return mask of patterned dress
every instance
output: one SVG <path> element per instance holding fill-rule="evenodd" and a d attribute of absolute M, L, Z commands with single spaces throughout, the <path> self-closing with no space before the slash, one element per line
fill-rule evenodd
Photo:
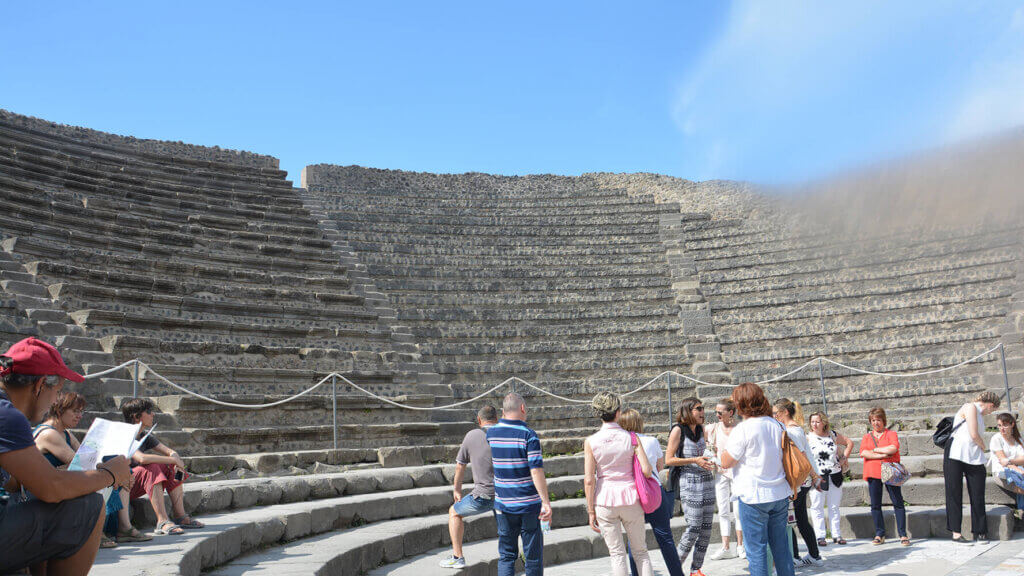
<path fill-rule="evenodd" d="M 688 525 L 677 546 L 677 552 L 682 562 L 693 550 L 693 556 L 690 571 L 696 571 L 702 567 L 709 543 L 711 534 L 716 500 L 713 473 L 694 464 L 681 467 L 678 488 L 683 507 L 683 513 Z M 688 458 L 696 458 L 704 455 L 706 446 L 703 429 L 700 425 L 692 432 L 688 426 L 680 426 L 682 434 L 680 448 L 677 452 L 677 457 Z"/>

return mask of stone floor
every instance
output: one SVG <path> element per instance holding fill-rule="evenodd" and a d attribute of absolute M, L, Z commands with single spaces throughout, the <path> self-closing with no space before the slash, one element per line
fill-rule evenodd
<path fill-rule="evenodd" d="M 995 541 L 985 546 L 966 545 L 954 546 L 945 540 L 933 539 L 916 541 L 909 547 L 902 547 L 896 542 L 891 541 L 880 547 L 873 546 L 869 540 L 852 540 L 847 546 L 830 546 L 821 551 L 826 565 L 818 568 L 796 568 L 797 576 L 823 574 L 836 575 L 913 576 L 1024 576 L 1024 535 L 1018 535 L 1013 540 L 1001 542 Z M 611 576 L 610 560 L 605 557 L 545 569 L 545 576 L 577 576 L 581 574 L 596 576 Z M 744 576 L 748 574 L 746 560 L 734 559 L 714 561 L 708 559 L 701 570 L 708 576 Z M 652 557 L 656 576 L 668 576 L 659 551 L 653 551 Z M 719 544 L 711 544 L 709 555 L 717 550 Z M 684 571 L 689 569 L 688 561 L 684 566 Z"/>

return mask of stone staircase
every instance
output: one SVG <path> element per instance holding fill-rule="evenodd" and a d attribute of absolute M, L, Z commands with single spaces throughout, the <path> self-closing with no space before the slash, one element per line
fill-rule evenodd
<path fill-rule="evenodd" d="M 446 511 L 451 502 L 451 464 L 354 471 L 294 477 L 209 482 L 186 485 L 186 507 L 207 522 L 208 528 L 179 537 L 162 537 L 151 542 L 100 551 L 95 574 L 197 574 L 201 571 L 222 575 L 258 573 L 359 574 L 391 575 L 437 573 L 437 563 L 449 550 Z M 546 456 L 545 467 L 554 509 L 553 531 L 545 537 L 545 564 L 551 566 L 606 555 L 602 538 L 588 529 L 582 491 L 583 455 Z M 902 489 L 908 508 L 908 526 L 911 538 L 945 537 L 941 457 L 927 432 L 900 433 L 903 460 L 914 475 Z M 467 519 L 465 540 L 470 574 L 496 574 L 496 527 L 490 514 Z M 859 477 L 861 460 L 851 459 L 854 478 L 844 483 L 843 528 L 846 537 L 869 538 L 873 535 L 866 485 Z M 1008 540 L 1017 526 L 1007 505 L 1013 500 L 989 480 L 986 493 L 991 538 Z M 148 507 L 139 503 L 136 516 L 146 526 L 154 521 Z M 672 523 L 678 535 L 686 524 L 678 512 Z M 887 523 L 892 523 L 891 509 L 886 507 Z"/>

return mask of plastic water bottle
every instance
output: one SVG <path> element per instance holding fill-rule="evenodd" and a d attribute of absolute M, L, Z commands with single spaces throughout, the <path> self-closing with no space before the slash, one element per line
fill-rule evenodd
<path fill-rule="evenodd" d="M 540 527 L 541 525 L 541 530 L 543 534 L 548 534 L 551 530 L 551 526 L 550 521 L 546 520 L 541 520 Z"/>

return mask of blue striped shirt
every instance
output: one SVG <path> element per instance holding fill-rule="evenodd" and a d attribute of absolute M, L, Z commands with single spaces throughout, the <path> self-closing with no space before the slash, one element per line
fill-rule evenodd
<path fill-rule="evenodd" d="M 531 469 L 543 468 L 540 442 L 535 432 L 526 426 L 524 421 L 501 419 L 498 423 L 487 430 L 487 440 L 491 448 L 494 475 L 495 505 L 496 510 L 513 514 L 522 514 L 540 511 L 541 499 L 531 477 Z"/>

